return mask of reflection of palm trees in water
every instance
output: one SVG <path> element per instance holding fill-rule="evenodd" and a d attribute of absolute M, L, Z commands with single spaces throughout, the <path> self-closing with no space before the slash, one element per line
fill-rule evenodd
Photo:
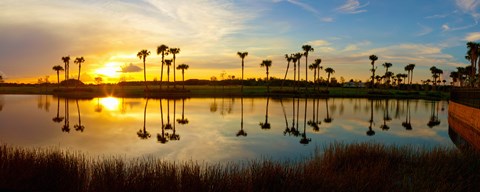
<path fill-rule="evenodd" d="M 189 123 L 189 120 L 184 117 L 184 108 L 185 98 L 182 98 L 182 115 L 181 119 L 177 119 L 177 122 L 180 124 L 184 125 Z"/>
<path fill-rule="evenodd" d="M 302 137 L 300 141 L 301 144 L 307 145 L 311 140 L 310 138 L 307 138 L 306 133 L 307 117 L 306 119 L 307 113 L 307 98 L 305 98 L 304 111 L 304 129 L 302 135 Z"/>
<path fill-rule="evenodd" d="M 163 106 L 161 98 L 160 100 L 160 104 L 161 120 L 161 134 L 157 134 L 157 139 L 160 143 L 164 144 L 168 141 L 165 135 L 165 128 L 163 116 Z"/>
<path fill-rule="evenodd" d="M 102 110 L 102 105 L 100 105 L 99 100 L 101 98 L 97 98 L 97 106 L 95 108 L 95 112 L 101 112 Z"/>
<path fill-rule="evenodd" d="M 172 126 L 170 122 L 170 99 L 167 99 L 167 124 L 165 125 L 165 129 L 167 130 L 172 129 Z"/>
<path fill-rule="evenodd" d="M 149 99 L 147 97 L 144 109 L 144 114 L 143 129 L 140 129 L 137 133 L 138 137 L 142 139 L 146 139 L 150 138 L 151 134 L 146 131 L 146 120 L 147 108 Z"/>
<path fill-rule="evenodd" d="M 406 117 L 405 122 L 402 122 L 402 126 L 405 127 L 406 130 L 412 130 L 411 120 L 410 105 L 408 98 L 406 101 Z"/>
<path fill-rule="evenodd" d="M 243 110 L 244 108 L 243 97 L 241 97 L 241 129 L 237 132 L 236 136 L 238 137 L 239 136 L 247 136 L 247 134 L 243 129 L 243 124 L 244 126 L 243 121 L 244 117 L 243 113 L 244 115 Z"/>
<path fill-rule="evenodd" d="M 59 114 L 60 100 L 61 99 L 57 97 L 57 110 L 56 117 L 52 118 L 52 121 L 58 123 L 62 122 L 64 119 L 64 117 L 60 117 Z M 0 104 L 1 106 L 1 102 Z"/>
<path fill-rule="evenodd" d="M 375 135 L 375 131 L 372 130 L 372 125 L 374 124 L 373 115 L 373 100 L 370 100 L 370 118 L 369 123 L 370 123 L 368 128 L 370 129 L 365 133 L 369 136 L 371 136 Z"/>
<path fill-rule="evenodd" d="M 329 108 L 328 101 L 329 99 L 328 98 L 324 101 L 326 101 L 326 115 L 327 115 L 325 119 L 324 120 L 325 123 L 331 123 L 333 120 L 334 119 L 330 117 L 329 112 Z"/>
<path fill-rule="evenodd" d="M 218 104 L 216 103 L 216 99 L 214 96 L 214 100 L 213 103 L 210 104 L 210 112 L 214 113 L 215 112 L 218 110 Z"/>
<path fill-rule="evenodd" d="M 319 116 L 317 115 L 316 114 L 316 99 L 312 99 L 313 105 L 312 110 L 313 108 L 312 112 L 313 116 L 311 121 L 310 119 L 308 122 L 308 125 L 312 127 L 315 132 L 318 132 L 319 130 L 319 126 L 318 126 L 320 123 L 319 124 L 316 118 Z"/>
<path fill-rule="evenodd" d="M 85 127 L 82 125 L 81 120 L 80 107 L 79 109 L 78 99 L 76 99 L 77 112 L 78 116 L 78 122 L 79 120 L 78 124 L 74 125 L 74 127 L 76 131 L 80 131 L 83 132 Z"/>
<path fill-rule="evenodd" d="M 270 129 L 271 127 L 270 123 L 268 123 L 268 114 L 269 102 L 269 98 L 267 95 L 266 111 L 265 120 L 266 121 L 262 123 L 262 122 L 258 125 L 260 125 L 262 129 Z"/>
<path fill-rule="evenodd" d="M 432 128 L 436 126 L 440 125 L 441 122 L 440 121 L 438 117 L 438 105 L 437 101 L 431 101 L 431 114 L 429 122 L 427 124 L 428 127 Z"/>
<path fill-rule="evenodd" d="M 67 99 L 65 99 L 65 118 L 64 125 L 62 127 L 62 131 L 65 132 L 70 132 L 69 121 L 69 100 Z"/>
<path fill-rule="evenodd" d="M 295 98 L 296 97 L 292 98 L 292 126 L 289 130 L 288 126 L 284 132 L 284 134 L 285 136 L 287 132 L 290 135 L 294 135 L 292 136 L 298 137 L 300 134 L 298 130 L 298 121 L 296 125 L 296 119 L 298 119 L 298 116 L 296 116 L 296 102 Z"/>
<path fill-rule="evenodd" d="M 389 130 L 390 127 L 386 124 L 386 122 L 392 120 L 389 114 L 389 99 L 385 99 L 384 115 L 383 120 L 383 124 L 379 127 L 383 130 Z"/>
<path fill-rule="evenodd" d="M 167 133 L 167 135 L 170 141 L 171 140 L 180 140 L 180 136 L 177 134 L 176 133 L 175 125 L 176 123 L 175 124 L 176 108 L 176 101 L 174 98 L 173 103 L 173 120 L 174 118 L 173 125 L 173 132 L 171 134 Z"/>

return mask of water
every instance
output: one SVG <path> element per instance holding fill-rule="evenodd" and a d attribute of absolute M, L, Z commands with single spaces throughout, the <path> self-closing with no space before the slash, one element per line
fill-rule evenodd
<path fill-rule="evenodd" d="M 180 161 L 189 160 L 211 162 L 221 162 L 267 158 L 280 160 L 301 158 L 310 156 L 315 150 L 333 142 L 373 142 L 389 144 L 418 146 L 430 148 L 435 147 L 456 147 L 449 138 L 447 117 L 448 105 L 447 101 L 407 100 L 388 99 L 376 100 L 349 98 L 314 99 L 230 98 L 199 98 L 179 99 L 109 98 L 96 98 L 92 100 L 84 100 L 66 99 L 43 95 L 0 95 L 0 142 L 17 146 L 32 147 L 52 147 L 81 152 L 91 156 L 120 156 L 130 158 L 149 156 L 163 159 Z M 163 124 L 166 128 L 162 129 L 162 114 Z"/>

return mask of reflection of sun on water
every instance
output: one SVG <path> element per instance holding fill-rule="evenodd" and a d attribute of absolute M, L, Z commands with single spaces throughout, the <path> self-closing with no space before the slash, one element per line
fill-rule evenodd
<path fill-rule="evenodd" d="M 117 73 L 121 70 L 120 65 L 119 63 L 113 62 L 108 62 L 110 63 L 106 63 L 104 67 L 96 69 L 95 72 L 97 74 L 113 78 L 118 77 L 119 77 L 119 73 Z"/>
<path fill-rule="evenodd" d="M 100 98 L 100 104 L 106 108 L 107 110 L 112 111 L 118 110 L 120 107 L 120 103 L 119 99 L 112 97 L 108 97 L 106 98 Z"/>

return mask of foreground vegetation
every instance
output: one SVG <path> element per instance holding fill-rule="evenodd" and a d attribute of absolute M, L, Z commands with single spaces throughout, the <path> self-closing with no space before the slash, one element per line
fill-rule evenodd
<path fill-rule="evenodd" d="M 480 160 L 475 153 L 462 153 L 457 150 L 439 148 L 427 150 L 409 147 L 386 146 L 379 144 L 336 144 L 325 147 L 322 152 L 318 152 L 310 158 L 298 162 L 262 160 L 241 163 L 211 164 L 192 162 L 170 162 L 149 158 L 130 160 L 115 157 L 92 159 L 81 154 L 62 151 L 58 149 L 27 149 L 12 147 L 4 144 L 0 146 L 0 190 L 41 191 L 353 191 L 471 191 L 480 187 Z"/>

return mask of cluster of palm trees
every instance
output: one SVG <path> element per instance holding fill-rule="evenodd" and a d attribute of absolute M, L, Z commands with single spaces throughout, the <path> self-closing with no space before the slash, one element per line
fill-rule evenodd
<path fill-rule="evenodd" d="M 369 58 L 371 61 L 372 68 L 369 70 L 372 72 L 371 81 L 371 88 L 373 89 L 375 84 L 375 80 L 379 83 L 383 80 L 384 85 L 387 86 L 391 83 L 399 85 L 403 80 L 404 84 L 407 83 L 406 78 L 408 78 L 408 83 L 411 84 L 412 82 L 413 75 L 413 71 L 415 67 L 415 64 L 409 64 L 404 67 L 405 71 L 407 71 L 407 74 L 401 73 L 399 73 L 395 75 L 393 72 L 389 71 L 389 68 L 393 66 L 393 64 L 388 62 L 383 63 L 382 65 L 386 70 L 385 69 L 385 74 L 381 76 L 379 75 L 375 75 L 377 68 L 376 66 L 375 68 L 375 63 L 378 59 L 379 58 L 375 55 L 370 55 Z"/>
<path fill-rule="evenodd" d="M 65 56 L 60 59 L 63 61 L 64 65 L 64 67 L 60 66 L 62 65 L 56 65 L 51 68 L 56 71 L 57 75 L 57 82 L 59 85 L 60 81 L 59 75 L 60 71 L 65 71 L 65 80 L 68 80 L 69 78 L 69 73 L 70 73 L 69 69 L 70 60 L 70 56 Z M 80 81 L 81 67 L 81 66 L 85 61 L 84 57 L 76 57 L 74 61 L 74 63 L 78 65 L 79 68 L 78 73 L 77 80 Z"/>
<path fill-rule="evenodd" d="M 469 76 L 470 86 L 473 87 L 476 85 L 474 85 L 475 81 L 478 81 L 478 85 L 477 86 L 480 87 L 480 71 L 478 74 L 477 78 L 475 77 L 477 70 L 480 66 L 477 65 L 480 63 L 480 56 L 479 58 L 480 50 L 480 43 L 474 42 L 467 42 L 467 48 L 468 50 L 465 57 L 471 63 L 470 67 L 468 71 L 466 71 L 467 73 L 470 72 Z"/>
<path fill-rule="evenodd" d="M 164 68 L 165 65 L 167 68 L 167 88 L 169 88 L 170 76 L 170 68 L 173 63 L 173 78 L 174 88 L 176 88 L 176 76 L 175 69 L 180 70 L 182 70 L 182 80 L 184 83 L 184 71 L 188 69 L 190 67 L 186 64 L 181 64 L 176 67 L 175 68 L 176 62 L 176 55 L 180 53 L 180 48 L 170 48 L 166 45 L 163 44 L 157 47 L 157 55 L 161 54 L 162 58 L 161 72 L 160 77 L 160 90 L 162 87 Z M 138 57 L 143 60 L 144 76 L 144 80 L 146 88 L 146 90 L 150 90 L 149 89 L 146 78 L 146 57 L 150 55 L 150 51 L 143 49 L 137 53 L 137 57 Z M 165 59 L 165 55 L 166 56 L 170 54 L 173 56 L 172 59 Z M 184 90 L 184 86 L 183 84 L 183 88 Z"/>

